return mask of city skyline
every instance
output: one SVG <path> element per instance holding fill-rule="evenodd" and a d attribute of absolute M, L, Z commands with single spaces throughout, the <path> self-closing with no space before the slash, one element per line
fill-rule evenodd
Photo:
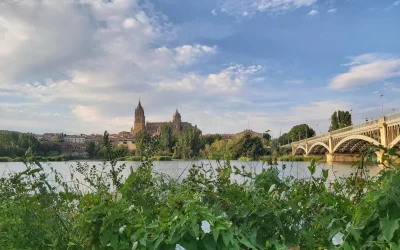
<path fill-rule="evenodd" d="M 139 97 L 146 107 L 146 121 L 170 121 L 171 110 L 179 109 L 185 120 L 197 125 L 204 133 L 236 133 L 248 128 L 261 133 L 269 128 L 275 138 L 295 125 L 305 123 L 312 127 L 319 134 L 328 132 L 330 115 L 337 110 L 352 110 L 353 123 L 360 123 L 366 118 L 377 118 L 400 109 L 396 102 L 400 96 L 400 34 L 396 25 L 400 22 L 400 1 L 389 1 L 280 0 L 231 0 L 191 2 L 180 0 L 165 0 L 143 1 L 130 0 L 98 1 L 94 0 L 64 1 L 11 0 L 0 4 L 0 129 L 38 133 L 50 132 L 79 133 L 101 133 L 107 130 L 111 133 L 128 130 L 134 124 L 134 111 Z"/>

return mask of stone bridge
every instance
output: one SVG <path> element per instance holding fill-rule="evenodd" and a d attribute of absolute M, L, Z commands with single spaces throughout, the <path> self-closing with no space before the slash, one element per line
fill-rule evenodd
<path fill-rule="evenodd" d="M 377 119 L 354 125 L 330 132 L 330 133 L 305 139 L 282 146 L 283 147 L 291 147 L 293 155 L 327 155 L 327 162 L 340 161 L 352 161 L 356 155 L 371 145 L 382 145 L 388 148 L 399 147 L 400 141 L 400 112 L 389 115 Z M 378 158 L 382 157 L 378 153 Z"/>

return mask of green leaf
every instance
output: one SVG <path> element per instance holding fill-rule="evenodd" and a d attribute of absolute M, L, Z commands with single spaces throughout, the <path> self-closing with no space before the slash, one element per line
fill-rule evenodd
<path fill-rule="evenodd" d="M 219 231 L 218 229 L 214 229 L 212 233 L 213 233 L 213 237 L 216 243 L 218 241 Z"/>
<path fill-rule="evenodd" d="M 203 239 L 203 242 L 206 248 L 206 249 L 211 250 L 215 250 L 216 248 L 216 244 L 212 237 L 211 236 L 207 236 L 207 237 Z"/>
<path fill-rule="evenodd" d="M 164 233 L 162 233 L 162 234 L 158 236 L 157 240 L 154 245 L 154 249 L 158 249 L 157 248 L 159 245 L 164 239 Z"/>
<path fill-rule="evenodd" d="M 251 243 L 246 237 L 242 235 L 243 236 L 239 239 L 239 243 L 240 242 L 246 246 L 253 249 L 256 248 Z"/>
<path fill-rule="evenodd" d="M 233 239 L 232 233 L 228 232 L 222 232 L 222 238 L 225 244 L 225 246 L 228 246 L 230 241 Z"/>
<path fill-rule="evenodd" d="M 326 170 L 322 170 L 322 175 L 325 180 L 328 178 L 329 171 L 327 168 Z"/>
<path fill-rule="evenodd" d="M 394 232 L 399 228 L 399 220 L 391 220 L 387 218 L 382 218 L 380 222 L 381 228 L 382 233 L 385 239 L 390 242 L 392 240 Z"/>

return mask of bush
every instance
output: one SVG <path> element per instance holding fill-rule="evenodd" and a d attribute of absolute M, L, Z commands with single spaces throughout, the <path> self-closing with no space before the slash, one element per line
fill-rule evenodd
<path fill-rule="evenodd" d="M 119 159 L 122 161 L 141 161 L 141 157 L 139 156 L 126 156 L 128 157 L 123 157 Z"/>
<path fill-rule="evenodd" d="M 17 157 L 13 159 L 13 162 L 22 162 L 25 160 L 21 157 Z"/>
<path fill-rule="evenodd" d="M 152 156 L 151 159 L 153 161 L 171 161 L 172 159 L 172 157 L 170 156 Z"/>
<path fill-rule="evenodd" d="M 326 157 L 324 156 L 308 156 L 290 155 L 286 155 L 278 157 L 278 161 L 304 161 L 309 162 L 314 159 L 319 162 L 323 162 L 326 161 Z"/>
<path fill-rule="evenodd" d="M 25 171 L 0 178 L 0 249 L 58 249 L 62 250 L 117 249 L 123 250 L 138 249 L 212 249 L 220 250 L 237 249 L 249 250 L 310 249 L 397 249 L 400 237 L 400 165 L 394 165 L 388 155 L 400 157 L 392 150 L 378 148 L 385 151 L 383 170 L 379 176 L 370 178 L 368 174 L 367 161 L 362 161 L 351 176 L 336 178 L 330 184 L 328 177 L 329 170 L 322 170 L 321 176 L 316 176 L 316 160 L 312 160 L 308 169 L 311 178 L 303 179 L 284 177 L 278 169 L 272 166 L 266 168 L 259 174 L 249 173 L 225 162 L 212 169 L 203 165 L 193 165 L 184 179 L 178 181 L 154 172 L 152 162 L 144 160 L 136 171 L 131 172 L 124 183 L 121 175 L 126 165 L 116 166 L 114 159 L 102 166 L 92 166 L 87 163 L 78 163 L 71 173 L 83 175 L 82 181 L 63 181 L 62 176 L 53 169 L 45 174 L 40 167 L 28 165 Z M 231 179 L 232 174 L 238 175 L 243 181 L 239 183 Z"/>
<path fill-rule="evenodd" d="M 8 157 L 0 157 L 0 162 L 11 162 L 12 160 L 12 158 Z"/>
<path fill-rule="evenodd" d="M 253 159 L 249 157 L 241 156 L 243 157 L 239 157 L 238 160 L 239 161 L 244 161 L 249 162 L 247 161 L 252 161 Z"/>

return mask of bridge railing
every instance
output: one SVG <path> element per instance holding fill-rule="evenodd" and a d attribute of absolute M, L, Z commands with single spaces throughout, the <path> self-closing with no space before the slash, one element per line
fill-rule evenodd
<path fill-rule="evenodd" d="M 398 113 L 395 113 L 388 115 L 385 117 L 385 121 L 390 121 L 398 119 L 400 119 L 400 112 L 396 112 Z"/>
<path fill-rule="evenodd" d="M 333 135 L 350 131 L 355 130 L 366 127 L 373 125 L 375 125 L 379 124 L 379 119 L 373 119 L 375 120 L 366 121 L 366 122 L 355 125 L 350 126 L 340 129 L 332 131 L 331 132 L 332 136 Z"/>
<path fill-rule="evenodd" d="M 379 117 L 378 119 L 375 119 L 358 124 L 350 126 L 340 129 L 332 131 L 331 130 L 331 135 L 335 135 L 337 134 L 346 132 L 356 130 L 374 125 L 378 125 L 380 121 Z M 288 146 L 295 145 L 306 142 L 307 141 L 312 141 L 315 139 L 317 139 L 328 136 L 328 134 L 325 134 L 313 137 L 312 137 L 298 141 L 296 141 L 282 146 Z M 385 120 L 386 122 L 394 120 L 400 119 L 400 111 L 396 113 L 390 114 L 385 116 Z"/>

